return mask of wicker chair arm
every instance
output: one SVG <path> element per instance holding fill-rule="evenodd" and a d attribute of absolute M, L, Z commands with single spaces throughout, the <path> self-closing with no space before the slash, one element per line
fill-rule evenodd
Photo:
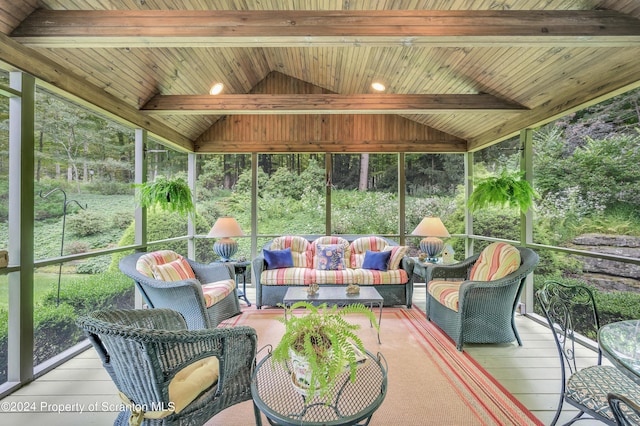
<path fill-rule="evenodd" d="M 400 265 L 401 269 L 405 270 L 410 278 L 411 277 L 412 277 L 415 265 L 415 261 L 411 258 L 407 256 L 403 257 Z"/>
<path fill-rule="evenodd" d="M 431 279 L 455 279 L 464 280 L 468 279 L 470 271 L 480 254 L 477 254 L 457 263 L 448 265 L 437 264 L 431 267 Z"/>
<path fill-rule="evenodd" d="M 265 258 L 261 255 L 258 255 L 257 257 L 252 260 L 252 270 L 255 278 L 259 280 L 262 271 L 267 269 L 265 268 L 267 267 Z"/>
<path fill-rule="evenodd" d="M 194 261 L 188 258 L 187 260 L 199 281 L 202 283 L 210 283 L 235 278 L 235 272 L 232 268 L 231 264 L 205 264 Z"/>

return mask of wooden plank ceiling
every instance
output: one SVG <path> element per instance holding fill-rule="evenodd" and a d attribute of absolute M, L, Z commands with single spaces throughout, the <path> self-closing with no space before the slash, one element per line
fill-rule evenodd
<path fill-rule="evenodd" d="M 480 0 L 472 2 L 464 0 L 224 0 L 216 1 L 158 0 L 105 2 L 98 0 L 0 0 L 0 59 L 6 69 L 23 69 L 54 88 L 63 90 L 139 126 L 180 147 L 199 152 L 461 152 L 476 150 L 517 134 L 520 129 L 541 124 L 559 116 L 640 85 L 640 2 L 633 0 Z M 221 96 L 207 94 L 214 82 L 225 84 Z M 369 85 L 378 80 L 388 87 L 384 93 L 374 93 Z"/>

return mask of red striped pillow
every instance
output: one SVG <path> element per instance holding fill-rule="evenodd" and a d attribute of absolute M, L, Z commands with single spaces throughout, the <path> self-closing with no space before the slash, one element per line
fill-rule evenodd
<path fill-rule="evenodd" d="M 195 278 L 195 274 L 186 260 L 181 255 L 178 259 L 161 265 L 152 265 L 153 274 L 155 279 L 169 282 L 185 280 L 191 278 Z"/>
<path fill-rule="evenodd" d="M 486 247 L 481 253 L 471 270 L 470 275 L 470 280 L 477 281 L 490 281 L 500 279 L 517 270 L 520 265 L 521 259 L 519 250 L 512 245 L 502 242 L 495 242 Z"/>

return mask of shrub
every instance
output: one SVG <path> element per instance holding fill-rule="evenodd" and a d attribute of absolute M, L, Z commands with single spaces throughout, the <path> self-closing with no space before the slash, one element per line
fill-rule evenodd
<path fill-rule="evenodd" d="M 121 230 L 127 229 L 130 224 L 134 222 L 134 214 L 130 212 L 124 213 L 120 212 L 120 213 L 112 215 L 111 220 L 111 225 L 115 228 Z"/>
<path fill-rule="evenodd" d="M 108 226 L 108 220 L 103 213 L 92 210 L 81 210 L 75 214 L 67 216 L 66 221 L 67 229 L 75 235 L 82 237 L 93 235 L 106 231 Z"/>
<path fill-rule="evenodd" d="M 66 304 L 74 308 L 76 315 L 79 315 L 96 310 L 110 307 L 133 308 L 133 302 L 134 284 L 132 280 L 119 272 L 110 272 L 86 277 L 82 277 L 61 287 L 60 292 L 60 305 Z M 53 288 L 42 299 L 42 305 L 55 306 L 57 301 L 57 289 Z"/>
<path fill-rule="evenodd" d="M 90 250 L 90 246 L 87 242 L 81 241 L 73 241 L 68 244 L 66 244 L 65 248 L 65 252 L 68 254 L 76 254 L 85 253 L 89 251 Z"/>
<path fill-rule="evenodd" d="M 62 302 L 59 306 L 52 305 L 37 306 L 34 313 L 34 362 L 36 365 L 45 361 L 56 355 L 65 349 L 70 347 L 79 342 L 83 337 L 82 333 L 75 323 L 77 317 L 73 307 Z"/>
<path fill-rule="evenodd" d="M 110 261 L 110 256 L 100 256 L 83 260 L 82 263 L 79 263 L 76 268 L 76 272 L 80 274 L 100 274 L 105 272 L 109 269 Z"/>

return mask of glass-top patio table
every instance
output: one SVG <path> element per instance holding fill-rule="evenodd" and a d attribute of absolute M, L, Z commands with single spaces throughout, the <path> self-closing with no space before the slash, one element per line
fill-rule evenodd
<path fill-rule="evenodd" d="M 600 328 L 598 335 L 598 341 L 603 353 L 614 365 L 631 378 L 640 384 L 640 320 L 627 320 L 608 324 Z"/>
<path fill-rule="evenodd" d="M 297 287 L 289 287 L 283 299 L 283 304 L 288 307 L 297 302 L 302 301 L 308 302 L 316 306 L 326 303 L 329 306 L 337 305 L 338 306 L 345 306 L 360 303 L 364 305 L 370 306 L 372 310 L 374 305 L 379 306 L 379 316 L 378 325 L 381 326 L 381 322 L 384 299 L 375 288 L 361 286 L 358 294 L 347 294 L 344 287 L 330 287 L 332 286 L 320 287 L 319 291 L 313 295 L 308 295 L 306 286 L 299 286 Z M 378 327 L 378 343 L 381 343 L 380 338 L 380 332 Z"/>

